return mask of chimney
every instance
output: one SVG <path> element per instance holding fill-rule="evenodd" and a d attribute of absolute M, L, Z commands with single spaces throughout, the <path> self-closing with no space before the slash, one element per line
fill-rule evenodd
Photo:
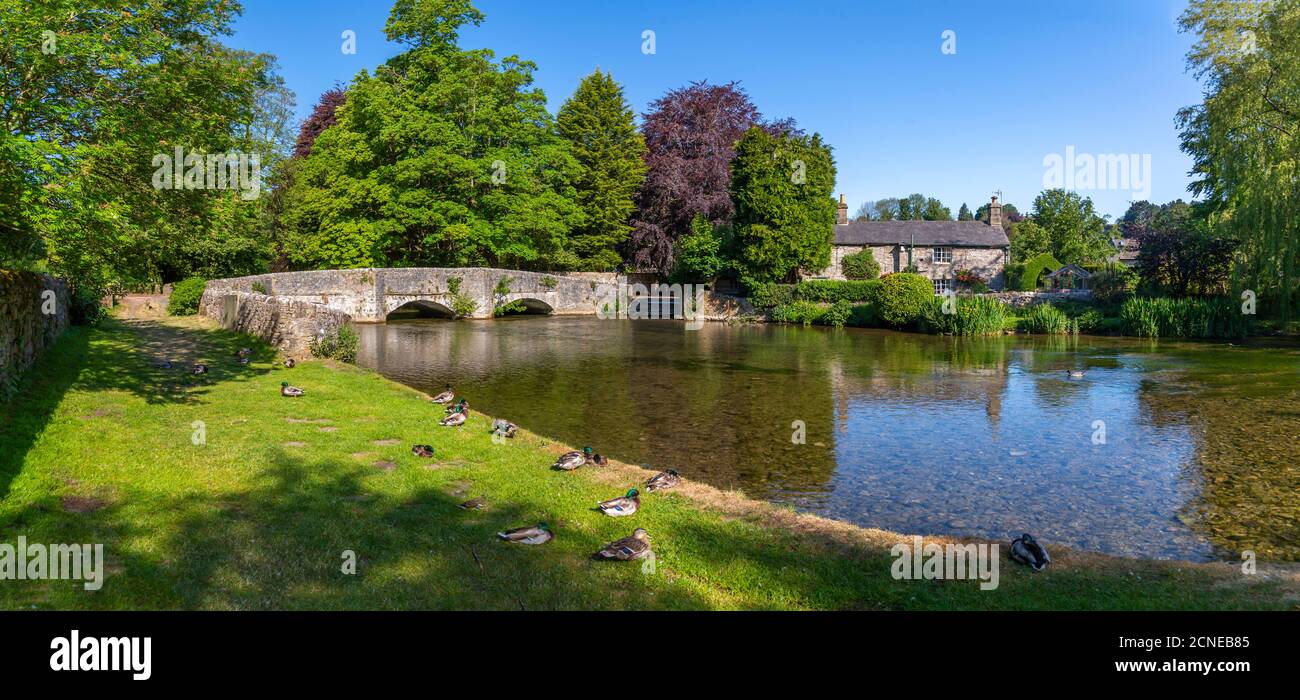
<path fill-rule="evenodd" d="M 998 201 L 998 197 L 993 195 L 990 205 L 988 215 L 989 220 L 988 222 L 990 226 L 1002 227 L 1002 206 Z"/>
<path fill-rule="evenodd" d="M 845 195 L 841 193 L 837 210 L 837 224 L 841 225 L 845 225 L 849 223 L 848 214 L 848 206 L 845 199 Z"/>

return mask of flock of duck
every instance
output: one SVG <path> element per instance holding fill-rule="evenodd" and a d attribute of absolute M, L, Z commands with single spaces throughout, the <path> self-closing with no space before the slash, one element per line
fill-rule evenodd
<path fill-rule="evenodd" d="M 609 543 L 593 555 L 594 559 L 626 561 L 645 558 L 652 553 L 649 533 L 643 528 L 636 528 L 631 535 Z M 1047 551 L 1032 535 L 1025 533 L 1012 541 L 1010 555 L 1012 559 L 1037 571 L 1044 569 L 1051 561 Z M 497 537 L 508 542 L 529 545 L 542 545 L 554 539 L 556 535 L 545 522 L 498 532 Z M 445 390 L 432 398 L 433 403 L 446 406 L 446 416 L 439 421 L 441 426 L 456 427 L 466 424 L 469 414 L 469 404 L 463 396 L 458 402 L 449 383 Z M 597 503 L 597 508 L 606 515 L 613 517 L 629 516 L 638 512 L 641 505 L 639 489 L 631 488 L 623 496 Z M 570 451 L 560 456 L 551 467 L 556 470 L 572 471 L 589 464 L 603 467 L 609 460 L 585 446 L 581 451 Z M 680 484 L 681 477 L 675 470 L 669 469 L 652 476 L 645 484 L 646 492 L 652 492 L 670 489 Z M 490 429 L 494 438 L 513 438 L 518 430 L 518 425 L 503 419 L 495 419 Z M 430 444 L 414 444 L 411 451 L 416 457 L 433 458 L 434 450 Z M 281 382 L 281 396 L 300 397 L 306 393 L 303 389 Z M 480 497 L 459 504 L 459 509 L 478 510 L 486 506 L 486 498 Z M 235 354 L 240 364 L 248 364 L 253 350 L 241 347 Z M 200 375 L 208 372 L 208 365 L 196 363 L 191 366 L 191 374 Z M 1084 372 L 1080 370 L 1066 370 L 1070 378 L 1083 378 Z M 287 368 L 293 368 L 297 361 L 287 356 L 282 363 Z M 172 369 L 171 361 L 163 361 L 154 366 L 163 369 Z"/>

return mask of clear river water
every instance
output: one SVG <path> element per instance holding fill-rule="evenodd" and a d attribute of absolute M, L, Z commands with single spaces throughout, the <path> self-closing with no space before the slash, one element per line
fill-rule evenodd
<path fill-rule="evenodd" d="M 870 330 L 710 323 L 692 332 L 679 322 L 521 316 L 488 321 L 411 320 L 361 326 L 360 364 L 408 385 L 437 394 L 449 381 L 474 410 L 505 418 L 555 440 L 656 469 L 673 467 L 687 477 L 817 514 L 903 533 L 1009 538 L 1031 531 L 1041 540 L 1120 555 L 1191 560 L 1235 559 L 1249 549 L 1261 559 L 1300 560 L 1300 345 L 1257 341 L 1237 345 L 1093 337 L 1006 337 L 963 339 Z"/>

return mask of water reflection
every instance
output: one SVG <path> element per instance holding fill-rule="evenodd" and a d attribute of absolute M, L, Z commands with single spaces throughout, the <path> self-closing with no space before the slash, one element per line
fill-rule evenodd
<path fill-rule="evenodd" d="M 520 317 L 480 322 L 416 321 L 363 327 L 360 363 L 422 390 L 439 390 L 448 380 L 478 408 L 569 444 L 589 445 L 618 459 L 657 468 L 675 467 L 691 478 L 861 524 L 902 531 L 1006 538 L 1023 530 L 1044 539 L 1107 552 L 1153 557 L 1205 559 L 1255 547 L 1262 557 L 1295 559 L 1296 472 L 1296 375 L 1300 362 L 1295 349 L 1232 349 L 1247 361 L 1276 371 L 1274 391 L 1243 391 L 1241 382 L 1201 388 L 1223 369 L 1215 348 L 1092 338 L 1013 338 L 953 339 L 878 331 L 712 324 L 692 333 L 675 323 Z M 1207 438 L 1216 422 L 1194 416 L 1198 408 L 1234 411 L 1257 424 L 1266 423 L 1272 451 L 1253 449 L 1243 441 Z M 1226 470 L 1254 474 L 1254 488 L 1292 487 L 1245 522 L 1240 493 L 1210 478 Z M 806 424 L 806 444 L 792 444 L 795 420 Z M 1290 416 L 1272 414 L 1274 402 L 1290 404 Z M 1084 379 L 1070 379 L 1068 369 L 1086 369 Z M 1276 440 L 1290 434 L 1291 445 L 1278 448 Z"/>

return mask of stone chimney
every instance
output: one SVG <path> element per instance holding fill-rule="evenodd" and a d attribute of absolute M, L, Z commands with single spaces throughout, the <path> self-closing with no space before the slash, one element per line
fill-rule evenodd
<path fill-rule="evenodd" d="M 840 225 L 845 225 L 849 223 L 848 206 L 845 199 L 845 195 L 841 193 L 837 210 L 837 216 L 836 223 Z"/>
<path fill-rule="evenodd" d="M 990 226 L 1002 227 L 1002 206 L 998 201 L 998 197 L 993 195 L 990 205 L 988 215 L 989 220 L 988 222 Z"/>

